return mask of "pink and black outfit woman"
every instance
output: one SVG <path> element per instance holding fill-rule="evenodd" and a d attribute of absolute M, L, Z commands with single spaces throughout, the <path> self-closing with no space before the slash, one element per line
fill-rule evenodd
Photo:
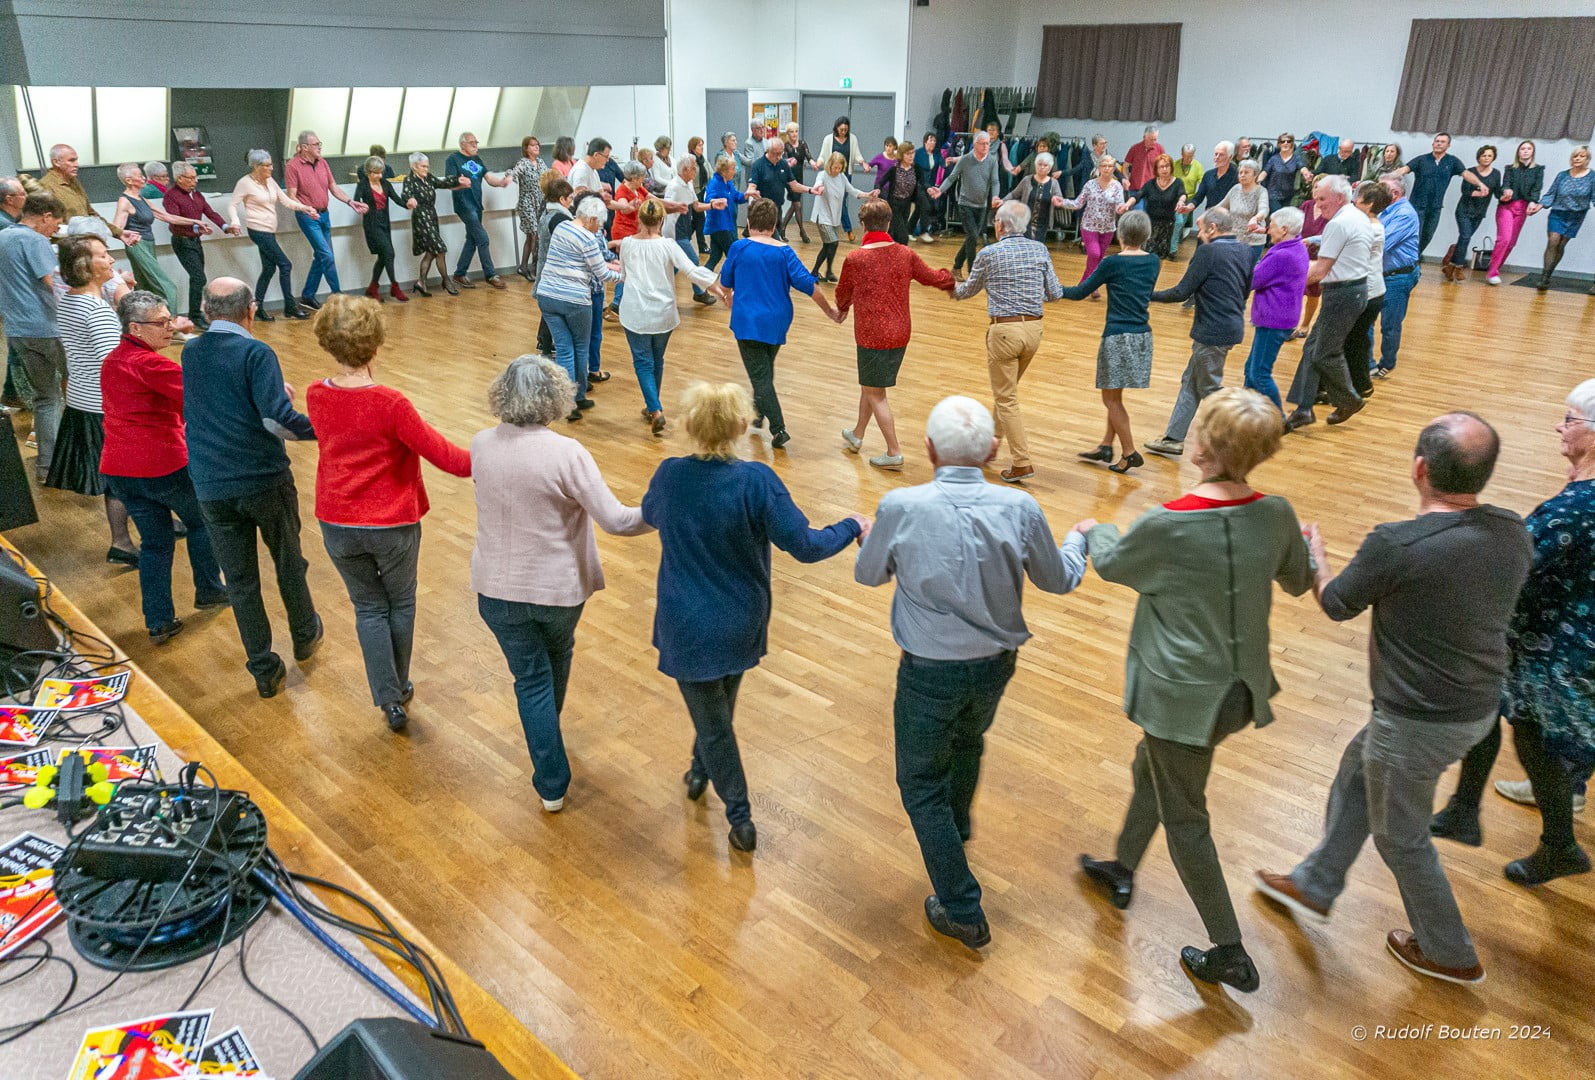
<path fill-rule="evenodd" d="M 1535 163 L 1535 143 L 1526 140 L 1519 144 L 1513 162 L 1504 169 L 1496 213 L 1497 232 L 1486 281 L 1492 285 L 1500 285 L 1500 271 L 1515 246 L 1527 217 L 1540 211 L 1539 201 L 1544 181 L 1544 167 Z"/>
<path fill-rule="evenodd" d="M 1105 154 L 1097 161 L 1097 174 L 1084 185 L 1076 198 L 1063 200 L 1060 205 L 1073 210 L 1083 210 L 1081 220 L 1081 238 L 1086 254 L 1086 264 L 1080 280 L 1085 281 L 1102 261 L 1114 239 L 1118 215 L 1125 206 L 1126 198 L 1124 187 L 1114 176 L 1116 161 L 1110 156 Z"/>

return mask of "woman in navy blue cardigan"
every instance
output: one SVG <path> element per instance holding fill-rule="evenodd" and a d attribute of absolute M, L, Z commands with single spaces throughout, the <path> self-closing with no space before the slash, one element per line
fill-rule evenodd
<path fill-rule="evenodd" d="M 726 806 L 732 848 L 751 852 L 756 845 L 745 776 L 732 724 L 736 697 L 743 672 L 757 665 L 767 650 L 772 542 L 801 562 L 814 563 L 835 555 L 868 531 L 869 520 L 856 514 L 822 529 L 812 529 L 777 475 L 766 464 L 737 459 L 734 443 L 746 432 L 753 408 L 746 390 L 735 384 L 697 384 L 689 389 L 683 401 L 686 432 L 699 448 L 696 454 L 662 461 L 642 502 L 643 521 L 659 530 L 662 550 L 653 638 L 661 672 L 677 680 L 696 732 L 690 768 L 684 777 L 690 799 L 699 799 L 710 781 Z"/>

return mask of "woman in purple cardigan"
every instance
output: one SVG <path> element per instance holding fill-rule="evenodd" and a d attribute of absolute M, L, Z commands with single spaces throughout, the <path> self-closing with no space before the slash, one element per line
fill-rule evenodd
<path fill-rule="evenodd" d="M 1296 329 L 1301 317 L 1307 278 L 1311 259 L 1300 236 L 1304 220 L 1302 211 L 1293 207 L 1284 207 L 1270 214 L 1268 232 L 1271 245 L 1253 271 L 1252 320 L 1255 328 L 1251 349 L 1245 365 L 1244 386 L 1264 395 L 1283 411 L 1281 397 L 1272 373 L 1280 348 Z"/>

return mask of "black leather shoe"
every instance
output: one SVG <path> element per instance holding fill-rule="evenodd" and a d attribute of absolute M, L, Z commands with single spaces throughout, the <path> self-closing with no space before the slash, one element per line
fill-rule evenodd
<path fill-rule="evenodd" d="M 1260 978 L 1257 970 L 1241 945 L 1216 946 L 1205 952 L 1193 946 L 1185 946 L 1180 953 L 1181 962 L 1194 977 L 1207 983 L 1223 983 L 1243 992 L 1253 993 L 1260 987 Z"/>
<path fill-rule="evenodd" d="M 316 615 L 316 626 L 314 634 L 310 639 L 303 643 L 295 642 L 293 652 L 296 661 L 303 662 L 311 658 L 316 651 L 324 636 L 324 625 L 320 616 Z"/>
<path fill-rule="evenodd" d="M 1289 415 L 1284 422 L 1285 432 L 1290 433 L 1310 425 L 1316 422 L 1316 416 L 1311 408 L 1303 409 L 1298 408 Z"/>
<path fill-rule="evenodd" d="M 415 690 L 413 680 L 406 683 L 403 694 L 399 703 L 402 705 L 408 705 L 414 696 Z"/>
<path fill-rule="evenodd" d="M 113 546 L 109 548 L 106 557 L 106 563 L 125 565 L 135 567 L 139 566 L 139 554 L 135 551 L 131 551 Z"/>
<path fill-rule="evenodd" d="M 228 595 L 225 591 L 212 593 L 208 592 L 196 594 L 194 605 L 196 609 L 220 608 L 229 605 L 230 601 Z"/>
<path fill-rule="evenodd" d="M 1333 410 L 1326 420 L 1329 425 L 1337 425 L 1345 422 L 1366 407 L 1366 403 L 1364 399 L 1359 398 L 1356 402 L 1346 406 L 1340 406 Z"/>
<path fill-rule="evenodd" d="M 1086 876 L 1106 889 L 1110 900 L 1116 908 L 1122 910 L 1128 908 L 1133 896 L 1134 872 L 1115 860 L 1097 860 L 1083 853 L 1079 858 L 1079 863 Z"/>
<path fill-rule="evenodd" d="M 757 836 L 755 826 L 750 822 L 733 826 L 729 833 L 729 842 L 731 847 L 739 851 L 750 852 L 755 850 L 757 842 Z"/>
<path fill-rule="evenodd" d="M 1515 883 L 1526 886 L 1534 886 L 1546 883 L 1556 878 L 1590 872 L 1591 862 L 1588 856 L 1577 843 L 1564 848 L 1550 849 L 1541 844 L 1531 856 L 1511 862 L 1505 867 L 1505 876 Z"/>
<path fill-rule="evenodd" d="M 273 670 L 265 675 L 255 675 L 258 695 L 265 700 L 275 696 L 281 688 L 285 680 L 286 674 L 286 667 L 279 658 L 275 658 L 276 662 Z"/>
<path fill-rule="evenodd" d="M 770 445 L 772 449 L 781 449 L 790 442 L 791 436 L 785 429 L 777 432 L 772 432 L 771 437 Z"/>
<path fill-rule="evenodd" d="M 302 295 L 299 299 L 299 303 L 303 306 L 313 311 L 320 309 L 322 305 L 316 298 Z"/>
<path fill-rule="evenodd" d="M 701 798 L 706 791 L 709 781 L 706 775 L 694 772 L 689 769 L 683 776 L 683 782 L 685 783 L 689 800 L 695 801 Z"/>
<path fill-rule="evenodd" d="M 297 305 L 291 308 L 285 308 L 284 313 L 284 317 L 294 320 L 307 320 L 312 317 L 312 313 L 304 307 Z"/>
<path fill-rule="evenodd" d="M 173 619 L 169 624 L 148 631 L 152 645 L 160 645 L 170 640 L 181 632 L 184 624 L 178 619 Z"/>
<path fill-rule="evenodd" d="M 1142 455 L 1137 451 L 1123 457 L 1118 463 L 1109 466 L 1109 471 L 1121 474 L 1127 473 L 1130 469 L 1142 467 L 1145 463 Z"/>
<path fill-rule="evenodd" d="M 982 919 L 976 924 L 959 923 L 952 920 L 942 903 L 936 895 L 932 894 L 926 898 L 924 906 L 927 920 L 933 929 L 944 936 L 958 940 L 969 948 L 977 950 L 991 943 L 991 937 L 988 921 Z"/>
<path fill-rule="evenodd" d="M 589 372 L 588 377 L 589 384 L 597 384 L 609 381 L 612 377 L 612 373 L 605 371 L 598 371 L 596 372 Z"/>
<path fill-rule="evenodd" d="M 395 733 L 402 731 L 407 725 L 408 719 L 407 712 L 403 704 L 395 703 L 384 706 L 383 710 L 389 730 Z"/>
<path fill-rule="evenodd" d="M 1110 463 L 1114 460 L 1113 446 L 1107 444 L 1103 444 L 1090 451 L 1079 452 L 1077 456 L 1080 460 Z"/>
<path fill-rule="evenodd" d="M 258 307 L 254 318 L 258 322 L 275 322 L 277 317 L 273 315 L 263 307 Z"/>
<path fill-rule="evenodd" d="M 1468 808 L 1461 806 L 1453 796 L 1444 809 L 1434 815 L 1429 827 L 1430 834 L 1435 837 L 1448 839 L 1464 844 L 1477 847 L 1482 845 L 1482 831 L 1477 807 Z"/>
<path fill-rule="evenodd" d="M 579 408 L 572 410 L 566 417 L 567 422 L 573 422 L 583 420 L 583 414 Z"/>
<path fill-rule="evenodd" d="M 576 401 L 577 408 L 582 410 L 594 408 L 597 402 L 593 399 L 584 397 Z"/>

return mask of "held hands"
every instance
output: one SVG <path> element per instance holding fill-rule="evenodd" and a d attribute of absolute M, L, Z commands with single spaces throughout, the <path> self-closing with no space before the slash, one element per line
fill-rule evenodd
<path fill-rule="evenodd" d="M 1538 202 L 1532 202 L 1528 204 L 1527 213 L 1530 215 L 1534 215 L 1541 211 L 1543 208 Z"/>
<path fill-rule="evenodd" d="M 1303 527 L 1302 532 L 1312 558 L 1317 567 L 1321 569 L 1327 565 L 1327 551 L 1318 524 L 1315 522 Z"/>
<path fill-rule="evenodd" d="M 1192 212 L 1193 206 L 1186 199 L 1181 198 L 1176 206 L 1176 214 L 1188 214 Z"/>
<path fill-rule="evenodd" d="M 284 391 L 291 403 L 296 399 L 296 391 L 293 385 L 285 381 L 283 385 Z"/>
<path fill-rule="evenodd" d="M 139 234 L 130 230 L 126 230 L 120 238 L 126 247 L 131 247 L 139 242 L 140 238 Z"/>
<path fill-rule="evenodd" d="M 1001 197 L 993 196 L 991 200 L 991 207 L 994 209 L 1000 208 L 1002 202 Z"/>
<path fill-rule="evenodd" d="M 195 227 L 197 234 L 203 236 L 210 235 L 214 230 L 208 223 L 200 222 L 196 222 Z"/>
<path fill-rule="evenodd" d="M 193 329 L 194 325 L 188 317 L 184 316 L 178 316 L 173 319 L 172 328 L 173 332 L 188 333 Z"/>
<path fill-rule="evenodd" d="M 1051 203 L 1054 207 L 1063 207 L 1065 203 L 1065 199 L 1060 195 L 1052 196 Z"/>
<path fill-rule="evenodd" d="M 872 521 L 869 517 L 858 514 L 850 514 L 847 519 L 856 522 L 861 530 L 858 539 L 858 543 L 862 544 L 869 534 L 872 527 Z"/>
<path fill-rule="evenodd" d="M 416 198 L 410 198 L 406 203 L 407 209 L 414 210 L 418 204 Z"/>
<path fill-rule="evenodd" d="M 1096 519 L 1088 517 L 1078 522 L 1072 527 L 1071 531 L 1081 534 L 1083 536 L 1089 533 L 1092 528 L 1096 527 L 1099 523 Z"/>
<path fill-rule="evenodd" d="M 833 307 L 829 310 L 828 314 L 830 318 L 834 323 L 841 324 L 845 321 L 846 317 L 845 313 Z"/>
<path fill-rule="evenodd" d="M 238 226 L 231 226 L 231 225 L 224 227 L 223 232 L 235 236 L 239 236 L 243 234 L 243 229 Z"/>
<path fill-rule="evenodd" d="M 1500 198 L 1500 202 L 1508 202 L 1512 201 L 1513 195 L 1512 189 L 1508 188 L 1503 188 Z"/>
<path fill-rule="evenodd" d="M 365 214 L 369 208 L 368 204 L 362 201 L 352 200 L 348 204 L 353 211 L 360 215 Z"/>
<path fill-rule="evenodd" d="M 711 200 L 709 204 L 710 208 L 717 210 L 721 210 L 726 209 L 728 202 L 727 198 L 722 197 Z"/>
<path fill-rule="evenodd" d="M 136 286 L 136 278 L 134 274 L 131 270 L 120 271 L 118 276 L 127 286 L 131 288 Z"/>
<path fill-rule="evenodd" d="M 1121 214 L 1128 212 L 1133 208 L 1133 202 L 1127 201 L 1119 204 L 1116 208 L 1116 213 Z"/>
<path fill-rule="evenodd" d="M 932 186 L 927 189 L 927 193 L 932 199 L 940 198 L 942 193 L 940 188 Z"/>

